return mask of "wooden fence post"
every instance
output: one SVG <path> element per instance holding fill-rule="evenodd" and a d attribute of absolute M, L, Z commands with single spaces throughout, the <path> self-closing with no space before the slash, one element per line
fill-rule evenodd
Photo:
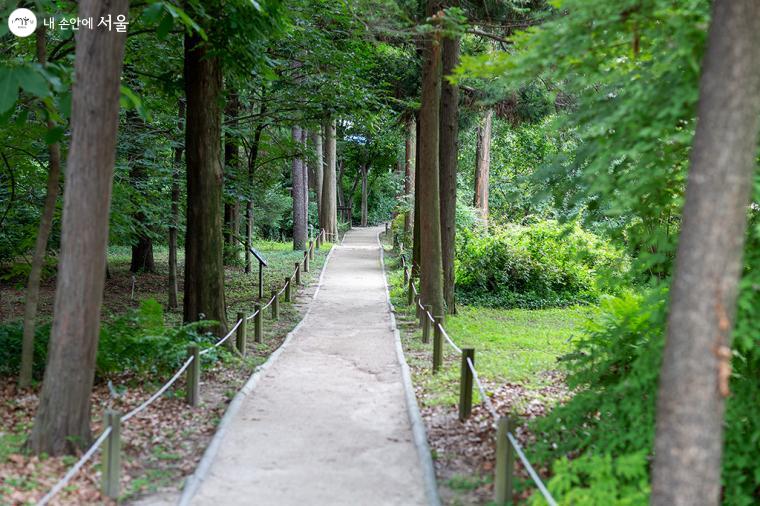
<path fill-rule="evenodd" d="M 410 275 L 408 282 L 408 289 L 407 304 L 411 306 L 414 302 L 414 293 L 413 286 L 414 280 L 413 280 Z"/>
<path fill-rule="evenodd" d="M 385 233 L 387 234 L 389 230 L 389 227 L 388 222 L 385 222 Z"/>
<path fill-rule="evenodd" d="M 470 416 L 472 407 L 473 376 L 466 359 L 469 358 L 473 365 L 475 360 L 474 355 L 475 351 L 474 348 L 463 348 L 461 358 L 460 392 L 459 405 L 459 420 L 464 421 Z"/>
<path fill-rule="evenodd" d="M 511 443 L 508 439 L 507 434 L 514 431 L 514 424 L 511 418 L 507 417 L 500 417 L 497 422 L 496 443 L 496 463 L 494 473 L 494 501 L 498 505 L 512 504 L 513 492 L 513 482 L 515 459 L 514 450 Z"/>
<path fill-rule="evenodd" d="M 192 344 L 187 347 L 188 353 L 188 358 L 194 357 L 187 370 L 186 391 L 186 402 L 193 407 L 198 407 L 200 400 L 200 393 L 199 389 L 200 383 L 200 359 L 199 348 L 197 344 Z"/>
<path fill-rule="evenodd" d="M 309 251 L 308 249 L 309 255 L 309 260 L 313 260 L 314 258 L 314 240 L 310 240 L 309 243 Z"/>
<path fill-rule="evenodd" d="M 444 316 L 436 316 L 434 324 L 433 351 L 433 372 L 436 373 L 442 366 L 442 353 L 443 337 L 441 327 L 444 321 Z"/>
<path fill-rule="evenodd" d="M 237 329 L 236 340 L 236 346 L 238 351 L 243 355 L 245 355 L 246 349 L 246 318 L 244 312 L 238 312 L 237 317 L 241 322 Z"/>
<path fill-rule="evenodd" d="M 422 325 L 421 315 L 422 309 L 420 302 L 421 302 L 421 298 L 419 294 L 418 293 L 415 297 L 415 305 L 416 317 L 418 321 L 418 326 Z"/>
<path fill-rule="evenodd" d="M 272 290 L 271 294 L 272 302 L 272 319 L 274 320 L 278 320 L 279 318 L 279 301 L 278 294 L 276 290 Z"/>
<path fill-rule="evenodd" d="M 285 302 L 291 302 L 291 284 L 292 278 L 290 277 L 286 277 L 285 279 L 285 283 L 284 298 Z"/>
<path fill-rule="evenodd" d="M 405 265 L 403 269 L 404 281 L 404 285 L 405 287 L 408 283 L 409 281 L 409 270 L 407 266 Z"/>
<path fill-rule="evenodd" d="M 111 409 L 106 409 L 103 419 L 105 428 L 110 427 L 111 431 L 103 444 L 101 468 L 102 476 L 102 493 L 109 498 L 115 499 L 119 497 L 120 493 L 121 453 L 121 418 L 119 414 Z"/>
<path fill-rule="evenodd" d="M 256 316 L 254 318 L 255 336 L 254 338 L 255 342 L 260 343 L 262 342 L 263 328 L 262 322 L 263 322 L 262 312 L 261 308 L 261 304 L 257 303 L 254 307 L 255 307 L 255 312 Z"/>
<path fill-rule="evenodd" d="M 432 312 L 432 305 L 425 305 L 423 310 L 421 310 L 421 322 L 423 331 L 422 338 L 422 343 L 429 343 L 430 339 L 431 322 L 428 314 Z"/>
<path fill-rule="evenodd" d="M 310 260 L 309 255 L 309 251 L 304 251 L 304 258 L 303 262 L 304 270 L 306 273 L 310 272 L 309 261 Z"/>
<path fill-rule="evenodd" d="M 301 266 L 300 262 L 295 262 L 295 280 L 296 286 L 300 286 L 301 282 Z"/>

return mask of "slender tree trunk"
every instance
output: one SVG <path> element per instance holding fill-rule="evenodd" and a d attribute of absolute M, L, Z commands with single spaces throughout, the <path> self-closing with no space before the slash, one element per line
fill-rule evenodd
<path fill-rule="evenodd" d="M 168 305 L 169 309 L 177 309 L 178 305 L 177 257 L 177 240 L 179 224 L 180 177 L 180 170 L 182 159 L 183 147 L 177 146 L 174 152 L 174 164 L 172 174 L 171 201 L 171 224 L 169 228 L 169 282 Z M 185 103 L 180 99 L 178 102 L 178 120 L 180 131 L 184 137 L 185 108 Z"/>
<path fill-rule="evenodd" d="M 322 210 L 324 218 L 324 222 L 321 227 L 326 231 L 327 237 L 330 241 L 336 241 L 338 237 L 337 218 L 337 205 L 336 201 L 337 197 L 336 166 L 336 122 L 333 118 L 325 122 L 324 127 L 325 137 L 324 141 L 325 147 L 325 160 L 322 195 Z"/>
<path fill-rule="evenodd" d="M 35 325 L 39 299 L 39 289 L 48 241 L 52 228 L 59 188 L 61 166 L 60 143 L 48 144 L 49 166 L 45 201 L 41 215 L 26 291 L 21 363 L 19 381 L 19 387 L 26 388 L 31 384 L 33 368 Z M 46 33 L 45 26 L 40 26 L 36 33 L 36 45 L 38 62 L 44 67 L 47 61 L 46 50 Z M 56 127 L 55 122 L 48 118 L 47 123 L 48 130 Z"/>
<path fill-rule="evenodd" d="M 406 123 L 405 158 L 404 168 L 405 168 L 404 190 L 405 198 L 412 208 L 406 213 L 404 223 L 404 236 L 408 235 L 413 231 L 414 217 L 413 206 L 412 202 L 414 190 L 414 180 L 416 149 L 416 122 L 414 116 L 410 115 Z"/>
<path fill-rule="evenodd" d="M 444 315 L 440 209 L 439 155 L 440 98 L 441 90 L 441 56 L 440 31 L 436 31 L 425 36 L 422 75 L 422 90 L 420 116 L 420 146 L 419 183 L 416 188 L 420 198 L 419 206 L 420 236 L 420 265 L 421 297 L 424 303 L 432 306 L 435 315 Z M 436 0 L 428 0 L 428 15 L 433 17 L 437 3 Z"/>
<path fill-rule="evenodd" d="M 441 238 L 443 273 L 443 292 L 447 310 L 449 314 L 456 314 L 455 297 L 455 272 L 454 268 L 455 256 L 457 170 L 458 134 L 458 102 L 459 98 L 458 87 L 448 81 L 445 77 L 452 74 L 459 61 L 459 38 L 444 37 L 442 48 L 442 71 L 444 78 L 442 84 L 440 118 L 440 194 L 441 216 Z"/>
<path fill-rule="evenodd" d="M 307 193 L 307 182 L 305 178 L 304 164 L 300 152 L 294 156 L 292 163 L 292 190 L 293 212 L 293 250 L 302 250 L 306 249 L 307 237 L 307 218 L 304 207 L 304 193 Z M 299 151 L 302 147 L 303 137 L 303 130 L 297 125 L 292 128 L 292 138 Z"/>
<path fill-rule="evenodd" d="M 185 88 L 187 100 L 186 135 L 185 143 L 187 172 L 187 218 L 185 242 L 184 307 L 184 320 L 190 322 L 204 319 L 218 321 L 220 335 L 227 330 L 224 289 L 222 201 L 223 173 L 221 162 L 221 109 L 219 105 L 222 88 L 221 61 L 208 53 L 208 46 L 197 34 L 185 38 Z"/>
<path fill-rule="evenodd" d="M 416 130 L 415 166 L 414 199 L 413 222 L 413 243 L 412 276 L 418 279 L 420 272 L 420 242 L 421 238 L 420 233 L 420 197 L 419 193 L 420 177 L 420 142 L 421 136 L 419 116 L 419 112 L 417 113 Z"/>
<path fill-rule="evenodd" d="M 336 189 L 337 191 L 338 205 L 342 206 L 346 206 L 345 194 L 342 183 L 343 182 L 344 172 L 345 166 L 342 160 L 338 162 Z"/>
<path fill-rule="evenodd" d="M 755 169 L 760 112 L 760 3 L 753 0 L 715 0 L 703 65 L 697 120 L 687 184 L 680 237 L 671 292 L 666 341 L 659 386 L 651 505 L 697 506 L 718 505 L 721 500 L 721 463 L 725 398 L 729 395 L 731 333 L 734 323 L 738 282 L 742 267 L 742 254 L 753 173 Z"/>
<path fill-rule="evenodd" d="M 246 209 L 245 226 L 246 230 L 245 241 L 245 273 L 251 273 L 252 269 L 251 249 L 253 240 L 253 199 L 254 177 L 259 150 L 261 137 L 266 124 L 262 121 L 256 127 L 248 161 L 248 187 L 246 190 Z M 263 102 L 260 108 L 260 114 L 262 117 L 266 110 L 266 107 Z"/>
<path fill-rule="evenodd" d="M 368 179 L 369 165 L 364 165 L 360 167 L 361 179 L 361 220 L 360 224 L 362 227 L 366 227 L 368 223 Z"/>
<path fill-rule="evenodd" d="M 151 237 L 147 233 L 147 217 L 140 207 L 138 202 L 135 205 L 137 209 L 133 216 L 133 220 L 138 226 L 138 231 L 135 238 L 136 242 L 132 244 L 131 251 L 131 257 L 130 272 L 136 273 L 139 272 L 155 272 L 155 264 L 153 252 L 153 242 Z M 140 194 L 147 181 L 148 176 L 146 168 L 138 157 L 134 157 L 131 162 L 130 173 L 130 182 L 133 188 Z"/>
<path fill-rule="evenodd" d="M 323 147 L 321 129 L 319 126 L 316 130 L 310 132 L 311 145 L 313 146 L 315 158 L 311 179 L 315 194 L 315 198 L 317 206 L 318 222 L 320 228 L 323 222 L 322 213 L 322 192 L 324 171 Z"/>
<path fill-rule="evenodd" d="M 118 123 L 121 68 L 124 54 L 125 34 L 98 29 L 80 31 L 77 38 L 72 106 L 72 136 L 65 182 L 60 261 L 47 367 L 34 426 L 27 445 L 34 452 L 58 455 L 86 448 L 92 440 L 90 424 L 90 398 L 94 377 L 106 261 L 109 213 Z M 128 0 L 81 0 L 78 15 L 80 19 L 128 14 Z"/>
<path fill-rule="evenodd" d="M 490 159 L 490 155 L 492 131 L 492 125 L 493 109 L 487 109 L 478 127 L 477 137 L 475 179 L 474 198 L 474 205 L 480 213 L 480 217 L 484 224 L 487 224 L 489 213 L 489 209 L 488 205 L 489 197 Z"/>
<path fill-rule="evenodd" d="M 227 247 L 224 261 L 228 264 L 234 263 L 237 259 L 238 243 L 236 239 L 238 232 L 238 225 L 239 201 L 237 197 L 237 190 L 235 189 L 233 196 L 225 195 L 224 212 L 224 237 Z M 224 150 L 224 164 L 225 184 L 234 188 L 239 168 L 239 148 L 237 140 L 234 134 L 228 131 L 225 135 Z M 230 121 L 229 125 L 232 130 L 237 128 L 237 118 L 239 114 L 239 100 L 236 92 L 231 92 L 226 104 L 224 113 L 226 118 Z"/>

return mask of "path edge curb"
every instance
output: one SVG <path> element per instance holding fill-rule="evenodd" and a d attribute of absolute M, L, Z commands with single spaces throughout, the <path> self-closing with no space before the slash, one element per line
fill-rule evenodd
<path fill-rule="evenodd" d="M 222 441 L 232 420 L 236 415 L 245 399 L 252 393 L 262 374 L 267 369 L 274 363 L 282 352 L 290 343 L 295 334 L 307 319 L 314 305 L 310 304 L 304 316 L 288 334 L 280 346 L 269 356 L 265 362 L 257 367 L 241 389 L 237 393 L 228 406 L 212 438 L 194 472 L 186 479 L 177 506 L 188 506 L 208 474 L 212 463 L 217 454 Z M 333 244 L 324 262 L 311 302 L 315 301 L 319 293 L 328 264 L 337 244 Z"/>
<path fill-rule="evenodd" d="M 430 506 L 441 506 L 441 501 L 438 492 L 437 482 L 430 448 L 427 441 L 427 432 L 419 410 L 409 367 L 404 354 L 399 331 L 397 327 L 394 307 L 391 301 L 384 259 L 384 249 L 380 239 L 381 230 L 377 235 L 377 241 L 380 252 L 380 260 L 386 297 L 391 323 L 391 329 L 394 335 L 397 359 L 400 365 L 408 415 L 412 430 L 414 443 L 416 448 L 422 469 L 426 495 Z"/>

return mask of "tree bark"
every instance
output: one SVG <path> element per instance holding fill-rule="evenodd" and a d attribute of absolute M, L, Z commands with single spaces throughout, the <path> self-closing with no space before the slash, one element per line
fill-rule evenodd
<path fill-rule="evenodd" d="M 224 239 L 227 246 L 224 263 L 234 263 L 237 259 L 238 244 L 237 239 L 239 224 L 239 200 L 235 189 L 234 196 L 225 195 L 224 212 Z M 234 134 L 228 131 L 225 135 L 224 150 L 224 176 L 225 184 L 234 187 L 239 168 L 239 146 Z M 239 98 L 235 92 L 230 92 L 224 113 L 228 119 L 231 130 L 237 128 L 237 118 L 239 114 Z"/>
<path fill-rule="evenodd" d="M 419 194 L 420 176 L 419 168 L 420 166 L 420 140 L 421 136 L 419 116 L 419 112 L 417 113 L 416 130 L 415 167 L 414 198 L 413 221 L 413 239 L 412 262 L 412 276 L 418 279 L 420 268 L 420 218 L 419 214 L 420 210 L 420 198 Z"/>
<path fill-rule="evenodd" d="M 19 380 L 19 388 L 26 388 L 30 386 L 32 378 L 35 330 L 35 324 L 39 299 L 39 289 L 42 270 L 44 263 L 47 245 L 52 228 L 59 188 L 61 166 L 60 143 L 48 144 L 49 168 L 47 180 L 46 196 L 42 212 L 26 290 L 21 362 Z M 46 48 L 46 33 L 45 26 L 40 26 L 36 33 L 36 46 L 38 62 L 44 67 L 47 61 Z M 56 123 L 51 119 L 47 119 L 47 128 L 52 129 L 56 127 Z"/>
<path fill-rule="evenodd" d="M 297 125 L 292 128 L 292 138 L 295 145 L 299 152 L 294 157 L 292 161 L 292 190 L 293 212 L 293 250 L 305 250 L 307 241 L 307 217 L 304 206 L 304 194 L 308 192 L 306 178 L 305 180 L 304 162 L 301 156 L 301 151 L 303 142 L 304 134 L 303 130 Z"/>
<path fill-rule="evenodd" d="M 455 296 L 455 272 L 454 268 L 455 256 L 456 226 L 457 158 L 458 150 L 458 102 L 459 98 L 458 87 L 448 81 L 445 77 L 451 75 L 459 62 L 459 51 L 460 41 L 458 37 L 453 38 L 444 37 L 442 47 L 442 73 L 444 77 L 442 84 L 440 114 L 440 144 L 439 148 L 440 178 L 441 232 L 442 261 L 443 265 L 443 291 L 447 312 L 451 314 L 456 314 Z"/>
<path fill-rule="evenodd" d="M 366 227 L 368 223 L 368 178 L 369 166 L 370 165 L 366 164 L 360 167 L 361 183 L 361 219 L 360 226 Z"/>
<path fill-rule="evenodd" d="M 180 176 L 180 169 L 182 160 L 183 146 L 177 146 L 174 151 L 174 164 L 172 174 L 171 199 L 171 223 L 169 229 L 169 253 L 168 308 L 177 310 L 178 304 L 177 256 L 177 242 L 179 223 Z M 180 131 L 184 136 L 185 108 L 185 103 L 180 99 L 178 102 L 178 123 Z"/>
<path fill-rule="evenodd" d="M 219 321 L 218 332 L 223 335 L 227 328 L 225 307 L 222 222 L 222 204 L 223 172 L 221 164 L 221 109 L 219 104 L 222 88 L 222 78 L 221 63 L 217 57 L 209 54 L 207 44 L 197 34 L 185 37 L 185 88 L 187 103 L 186 121 L 187 215 L 185 246 L 184 303 L 184 321 L 191 322 L 203 319 Z"/>
<path fill-rule="evenodd" d="M 416 122 L 414 116 L 410 115 L 406 123 L 405 156 L 404 170 L 405 168 L 404 191 L 406 200 L 412 208 L 405 214 L 404 227 L 404 235 L 407 236 L 412 232 L 414 223 L 414 214 L 412 201 L 414 192 L 414 180 L 416 149 Z"/>
<path fill-rule="evenodd" d="M 325 222 L 320 225 L 326 232 L 326 237 L 331 241 L 336 241 L 338 237 L 337 218 L 337 195 L 336 190 L 337 186 L 336 177 L 336 123 L 335 119 L 330 119 L 325 122 L 324 127 L 325 160 L 322 195 L 322 210 Z"/>
<path fill-rule="evenodd" d="M 153 250 L 153 242 L 151 237 L 146 233 L 147 223 L 147 218 L 144 212 L 140 209 L 139 202 L 135 202 L 136 210 L 133 215 L 133 220 L 138 226 L 138 231 L 131 248 L 131 257 L 130 272 L 134 273 L 141 272 L 155 272 L 155 264 Z M 130 181 L 132 188 L 140 194 L 146 183 L 148 177 L 146 169 L 137 155 L 131 160 L 130 173 Z"/>
<path fill-rule="evenodd" d="M 760 3 L 752 0 L 716 0 L 713 4 L 713 13 L 702 70 L 696 130 L 691 155 L 681 230 L 670 297 L 670 306 L 657 405 L 657 416 L 651 504 L 683 506 L 718 505 L 721 499 L 721 464 L 725 396 L 729 396 L 730 360 L 730 343 L 736 307 L 737 287 L 742 267 L 742 253 L 746 229 L 746 220 L 756 162 L 760 106 Z"/>
<path fill-rule="evenodd" d="M 310 180 L 314 189 L 317 207 L 318 223 L 321 225 L 323 221 L 322 216 L 322 192 L 324 172 L 323 146 L 322 139 L 321 126 L 315 130 L 310 132 L 310 136 L 311 144 L 314 150 L 315 160 L 313 164 L 313 168 Z"/>
<path fill-rule="evenodd" d="M 47 367 L 33 429 L 27 444 L 33 452 L 57 455 L 87 448 L 92 439 L 90 424 L 91 409 L 90 398 L 94 377 L 104 283 L 109 214 L 118 123 L 120 91 L 120 78 L 126 35 L 101 29 L 81 30 L 77 37 L 71 119 L 72 135 L 65 184 L 60 261 Z M 128 14 L 128 0 L 81 0 L 78 15 L 80 19 Z"/>
<path fill-rule="evenodd" d="M 475 172 L 474 205 L 479 212 L 482 223 L 487 224 L 489 213 L 488 201 L 489 197 L 490 157 L 492 130 L 492 124 L 493 110 L 489 109 L 485 111 L 477 130 L 476 165 Z"/>
<path fill-rule="evenodd" d="M 245 226 L 246 230 L 245 239 L 245 273 L 251 273 L 252 267 L 251 249 L 253 240 L 253 191 L 255 170 L 259 152 L 261 136 L 267 124 L 262 121 L 256 127 L 252 144 L 248 160 L 248 187 L 246 190 L 246 207 Z M 260 117 L 266 112 L 266 107 L 263 101 L 260 110 Z"/>
<path fill-rule="evenodd" d="M 418 167 L 419 179 L 417 190 L 419 197 L 420 244 L 420 276 L 421 296 L 423 303 L 431 305 L 435 315 L 444 315 L 440 209 L 439 153 L 440 102 L 441 86 L 441 57 L 440 30 L 425 35 L 422 74 L 422 90 L 420 116 L 420 163 Z M 428 15 L 435 17 L 436 0 L 428 0 Z"/>

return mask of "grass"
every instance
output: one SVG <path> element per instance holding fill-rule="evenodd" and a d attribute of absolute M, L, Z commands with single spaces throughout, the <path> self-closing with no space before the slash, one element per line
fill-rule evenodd
<path fill-rule="evenodd" d="M 557 359 L 571 350 L 576 325 L 590 312 L 588 307 L 576 307 L 535 310 L 521 309 L 498 309 L 459 305 L 457 315 L 447 316 L 444 326 L 448 334 L 459 347 L 475 348 L 475 362 L 480 378 L 487 383 L 517 383 L 529 389 L 537 389 L 550 383 L 550 378 L 543 373 L 563 368 Z M 460 358 L 453 348 L 444 343 L 444 367 L 437 375 L 430 374 L 430 360 L 432 345 L 420 342 L 422 333 L 417 324 L 413 309 L 407 306 L 406 290 L 403 286 L 403 272 L 398 258 L 391 257 L 387 262 L 392 301 L 398 314 L 408 361 L 415 371 L 414 380 L 425 393 L 425 405 L 450 405 L 458 402 L 458 388 L 460 377 Z M 480 402 L 476 391 L 474 402 Z"/>

